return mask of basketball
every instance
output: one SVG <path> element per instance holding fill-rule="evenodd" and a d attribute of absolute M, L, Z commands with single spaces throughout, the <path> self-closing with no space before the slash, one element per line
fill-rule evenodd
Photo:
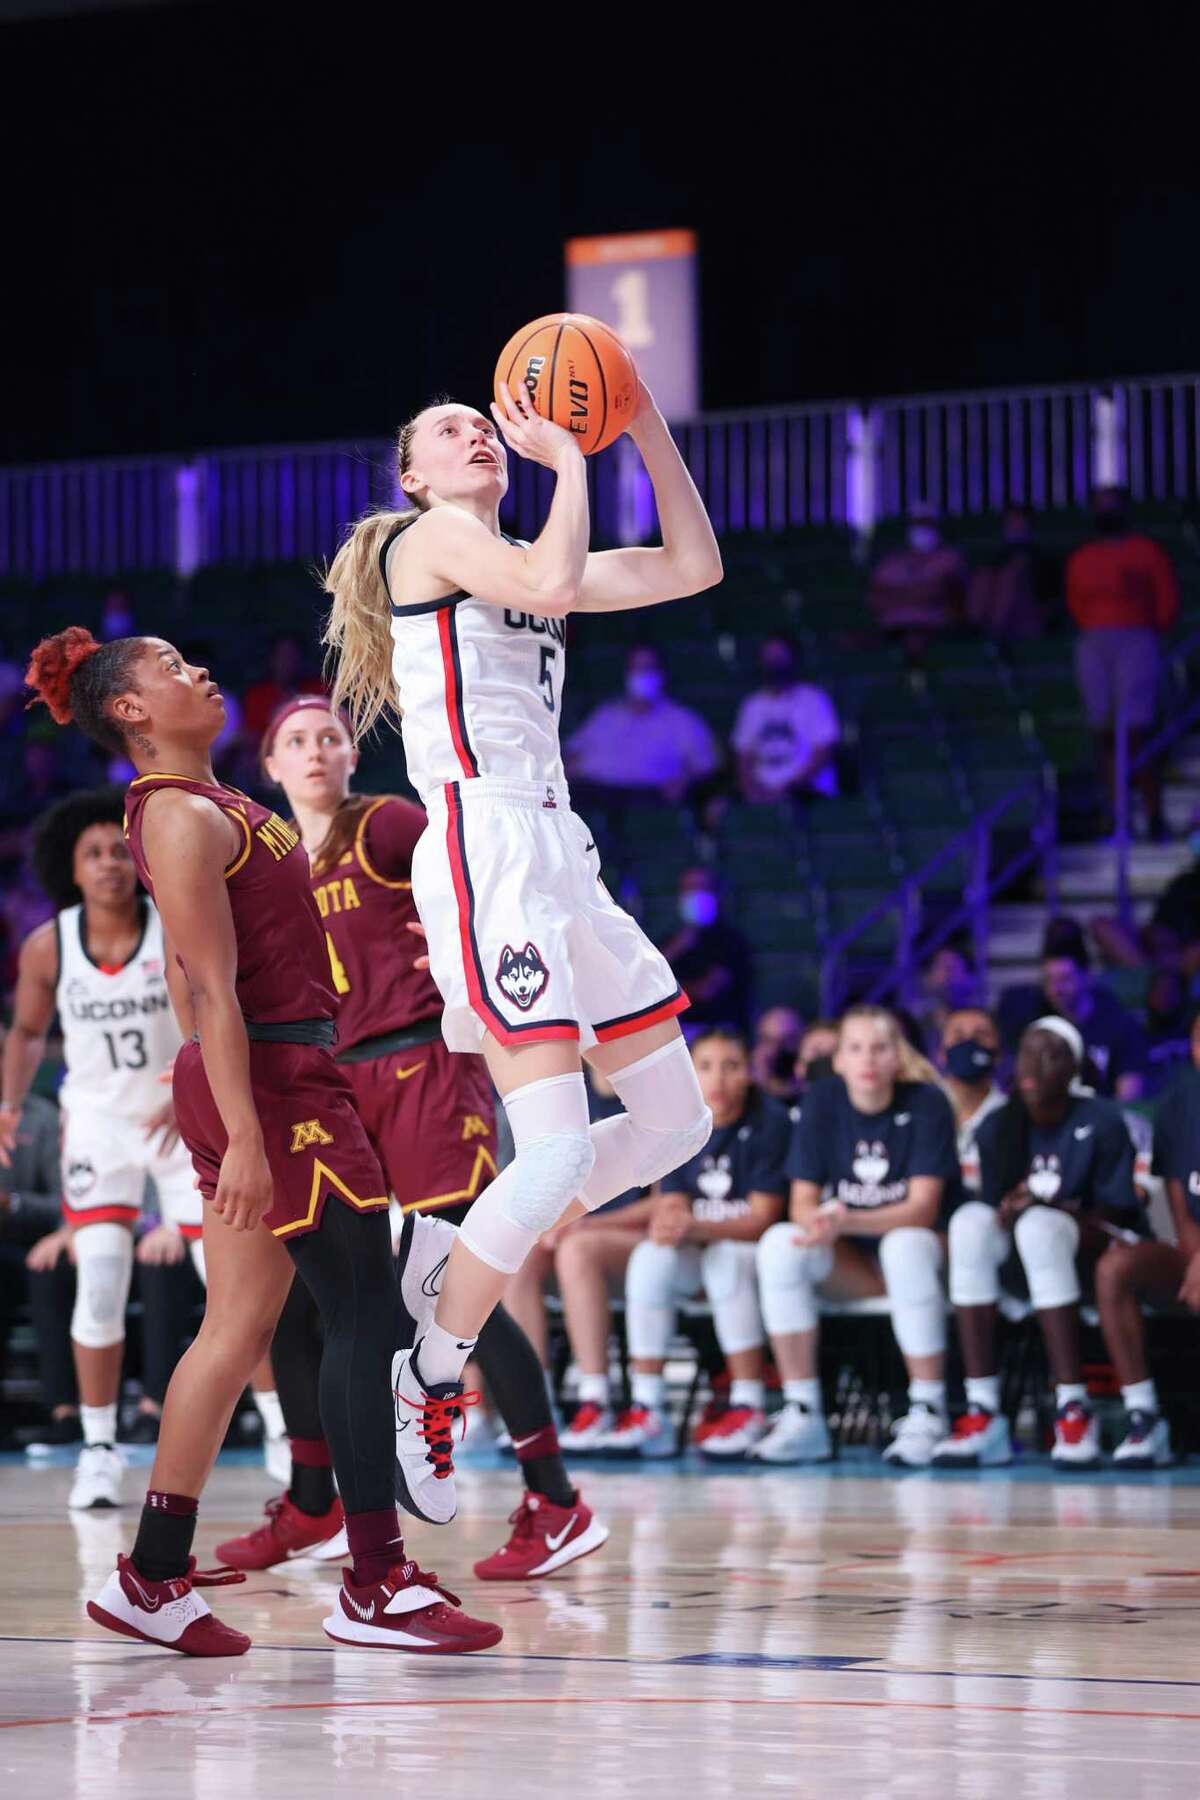
<path fill-rule="evenodd" d="M 497 362 L 494 381 L 496 400 L 500 403 L 500 384 L 505 381 L 516 398 L 522 387 L 531 396 L 536 412 L 577 435 L 584 455 L 592 455 L 614 442 L 632 421 L 638 404 L 639 380 L 630 354 L 615 333 L 600 320 L 585 314 L 561 312 L 542 317 L 513 334 Z"/>

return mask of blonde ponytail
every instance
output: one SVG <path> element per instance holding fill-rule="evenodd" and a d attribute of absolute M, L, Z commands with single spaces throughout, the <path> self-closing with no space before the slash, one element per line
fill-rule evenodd
<path fill-rule="evenodd" d="M 323 585 L 332 600 L 322 639 L 327 648 L 326 673 L 330 679 L 332 707 L 346 707 L 356 744 L 384 717 L 398 725 L 403 715 L 393 674 L 389 600 L 379 568 L 379 551 L 385 539 L 396 526 L 418 516 L 416 512 L 379 511 L 367 515 L 354 524 L 326 572 Z"/>

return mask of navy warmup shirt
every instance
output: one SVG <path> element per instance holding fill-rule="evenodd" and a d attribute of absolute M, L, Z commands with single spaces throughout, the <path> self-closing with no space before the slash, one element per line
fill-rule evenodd
<path fill-rule="evenodd" d="M 880 1113 L 861 1113 L 852 1104 L 844 1080 L 836 1075 L 815 1084 L 806 1095 L 801 1115 L 794 1127 L 786 1168 L 790 1179 L 816 1183 L 826 1198 L 839 1200 L 849 1208 L 867 1210 L 905 1201 L 911 1177 L 937 1177 L 945 1183 L 941 1213 L 947 1214 L 962 1196 L 954 1114 L 943 1092 L 929 1083 L 897 1083 L 890 1106 Z"/>
<path fill-rule="evenodd" d="M 1119 1106 L 1098 1096 L 1073 1097 L 1063 1121 L 1054 1128 L 1030 1127 L 1029 1158 L 1024 1180 L 1034 1198 L 1046 1204 L 1079 1201 L 1084 1211 L 1108 1208 L 1139 1215 L 1141 1209 L 1134 1187 L 1134 1147 Z M 982 1122 L 976 1138 L 981 1167 L 981 1199 L 995 1207 L 1002 1199 L 997 1146 L 1004 1112 L 1001 1108 Z"/>
<path fill-rule="evenodd" d="M 785 1169 L 791 1126 L 789 1110 L 771 1097 L 752 1092 L 740 1117 L 728 1126 L 715 1128 L 705 1149 L 661 1181 L 663 1193 L 683 1193 L 691 1200 L 694 1217 L 711 1224 L 748 1214 L 750 1193 L 763 1192 L 786 1199 L 789 1183 Z"/>
<path fill-rule="evenodd" d="M 1182 1071 L 1161 1101 L 1154 1118 L 1153 1172 L 1165 1180 L 1177 1179 L 1182 1183 L 1190 1216 L 1200 1224 L 1200 1071 L 1190 1068 Z"/>

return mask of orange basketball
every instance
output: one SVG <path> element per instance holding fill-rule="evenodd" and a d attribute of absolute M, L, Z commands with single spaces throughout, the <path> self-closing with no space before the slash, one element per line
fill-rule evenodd
<path fill-rule="evenodd" d="M 639 381 L 631 356 L 617 335 L 603 322 L 587 315 L 562 312 L 541 317 L 513 335 L 498 360 L 494 381 L 496 400 L 500 404 L 499 384 L 505 381 L 516 399 L 524 387 L 538 413 L 577 435 L 582 452 L 588 456 L 610 445 L 632 421 L 638 405 Z"/>

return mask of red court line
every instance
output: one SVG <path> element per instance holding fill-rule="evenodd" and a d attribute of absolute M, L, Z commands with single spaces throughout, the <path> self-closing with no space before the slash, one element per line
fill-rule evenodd
<path fill-rule="evenodd" d="M 197 1716 L 199 1709 L 208 1717 L 216 1714 L 243 1715 L 310 1710 L 337 1710 L 499 1707 L 698 1706 L 711 1710 L 725 1706 L 789 1707 L 795 1709 L 846 1710 L 895 1710 L 1027 1716 L 1157 1720 L 1200 1724 L 1200 1713 L 1071 1707 L 1052 1707 L 973 1703 L 804 1697 L 644 1696 L 619 1695 L 608 1698 L 600 1696 L 502 1697 L 435 1697 L 395 1699 L 284 1701 L 226 1707 L 208 1702 L 202 1707 L 139 1710 L 123 1713 L 75 1715 L 0 1721 L 0 1730 L 52 1725 L 101 1725 L 151 1719 Z"/>

